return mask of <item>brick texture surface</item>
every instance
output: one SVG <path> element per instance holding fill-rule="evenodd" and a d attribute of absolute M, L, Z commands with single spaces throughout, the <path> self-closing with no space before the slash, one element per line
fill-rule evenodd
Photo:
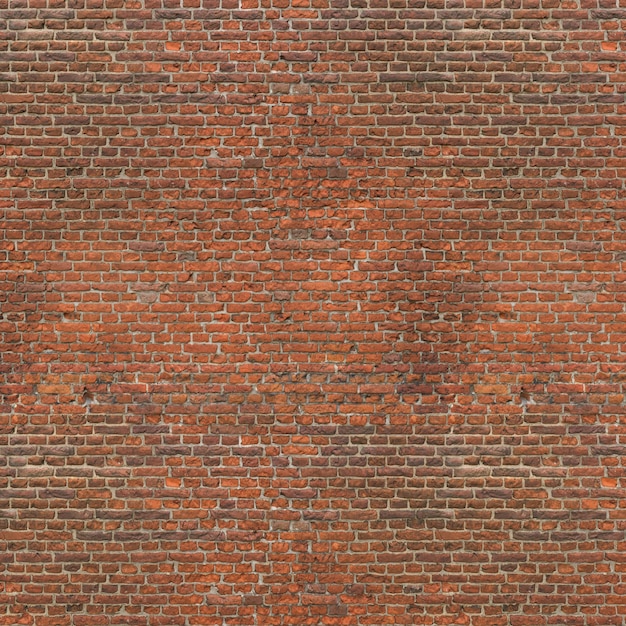
<path fill-rule="evenodd" d="M 319 625 L 614 626 L 626 624 L 626 372 L 626 45 L 626 5 L 608 0 L 0 0 L 0 625 L 73 626 Z"/>

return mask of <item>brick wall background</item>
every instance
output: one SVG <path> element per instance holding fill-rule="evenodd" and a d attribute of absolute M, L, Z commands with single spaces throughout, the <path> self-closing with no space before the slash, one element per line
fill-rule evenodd
<path fill-rule="evenodd" d="M 514 625 L 622 625 L 626 614 L 625 404 L 626 118 L 626 6 L 615 0 L 145 0 L 0 0 L 0 537 L 0 625 L 352 625 L 415 624 Z"/>

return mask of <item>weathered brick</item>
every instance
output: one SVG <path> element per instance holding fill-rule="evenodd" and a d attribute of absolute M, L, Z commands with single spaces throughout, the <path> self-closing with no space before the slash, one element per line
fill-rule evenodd
<path fill-rule="evenodd" d="M 624 409 L 624 200 L 626 55 L 620 40 L 626 10 L 601 3 L 435 1 L 213 2 L 191 0 L 131 6 L 119 0 L 63 3 L 20 0 L 0 7 L 0 556 L 3 567 L 0 624 L 317 624 L 334 626 L 392 624 L 623 624 L 623 505 Z"/>

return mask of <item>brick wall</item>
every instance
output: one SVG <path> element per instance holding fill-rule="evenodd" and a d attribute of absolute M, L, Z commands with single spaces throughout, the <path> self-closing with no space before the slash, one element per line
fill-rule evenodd
<path fill-rule="evenodd" d="M 0 625 L 108 626 L 461 624 L 475 626 L 622 625 L 626 614 L 625 404 L 626 116 L 626 10 L 613 0 L 151 0 L 0 0 Z"/>

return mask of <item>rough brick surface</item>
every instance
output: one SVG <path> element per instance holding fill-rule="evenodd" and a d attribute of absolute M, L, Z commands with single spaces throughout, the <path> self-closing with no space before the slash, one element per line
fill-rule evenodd
<path fill-rule="evenodd" d="M 242 0 L 0 0 L 0 625 L 109 626 L 462 624 L 472 626 L 624 625 L 626 618 L 625 370 L 626 366 L 626 195 L 626 10 L 613 0 Z"/>

